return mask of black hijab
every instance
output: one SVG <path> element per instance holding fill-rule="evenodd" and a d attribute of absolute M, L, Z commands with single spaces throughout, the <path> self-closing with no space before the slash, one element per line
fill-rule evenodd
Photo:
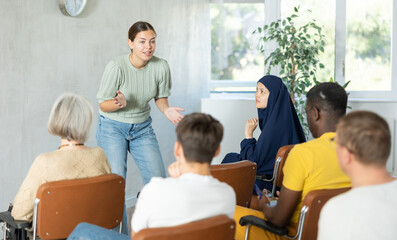
<path fill-rule="evenodd" d="M 266 75 L 257 82 L 260 82 L 269 90 L 270 94 L 268 98 L 267 107 L 263 109 L 258 109 L 259 128 L 262 130 L 257 142 L 255 151 L 258 173 L 267 174 L 272 174 L 276 155 L 279 148 L 286 145 L 302 143 L 306 141 L 304 133 L 288 91 L 286 87 L 280 78 L 272 75 Z"/>

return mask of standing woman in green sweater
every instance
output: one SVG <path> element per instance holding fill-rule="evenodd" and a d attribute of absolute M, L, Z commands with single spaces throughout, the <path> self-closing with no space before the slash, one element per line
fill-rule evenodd
<path fill-rule="evenodd" d="M 153 27 L 147 22 L 136 22 L 130 28 L 128 34 L 128 44 L 131 50 L 130 54 L 121 56 L 109 62 L 105 69 L 97 96 L 100 108 L 96 138 L 99 146 L 103 148 L 110 161 L 112 172 L 126 178 L 127 164 L 127 152 L 129 152 L 137 165 L 145 185 L 152 177 L 157 176 L 166 177 L 165 169 L 156 136 L 152 128 L 152 120 L 150 116 L 150 110 L 149 101 L 154 99 L 157 107 L 175 126 L 182 120 L 183 116 L 179 111 L 185 111 L 181 108 L 168 106 L 168 102 L 171 86 L 171 77 L 169 65 L 166 61 L 153 55 L 156 48 L 156 33 Z M 124 226 L 128 225 L 125 217 L 124 217 Z M 128 233 L 127 229 L 122 228 L 124 233 Z"/>

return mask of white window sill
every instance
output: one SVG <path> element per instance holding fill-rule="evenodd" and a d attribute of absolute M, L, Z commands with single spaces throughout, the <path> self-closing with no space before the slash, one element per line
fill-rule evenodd
<path fill-rule="evenodd" d="M 222 93 L 211 93 L 209 98 L 206 99 L 208 99 L 215 100 L 213 99 L 220 100 L 254 100 L 255 98 L 255 93 L 231 93 L 226 92 Z M 361 102 L 366 103 L 364 102 L 377 103 L 397 103 L 397 98 L 349 98 L 348 101 L 351 102 Z"/>

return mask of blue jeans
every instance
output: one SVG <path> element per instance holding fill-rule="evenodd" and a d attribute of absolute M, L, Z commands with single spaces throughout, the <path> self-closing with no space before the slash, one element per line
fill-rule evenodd
<path fill-rule="evenodd" d="M 112 172 L 121 176 L 126 180 L 127 166 L 127 153 L 129 151 L 140 172 L 144 184 L 148 183 L 152 177 L 166 177 L 165 169 L 158 143 L 152 125 L 152 121 L 151 117 L 142 123 L 134 124 L 125 123 L 113 120 L 99 114 L 98 121 L 98 126 L 96 135 L 98 146 L 103 148 L 109 160 Z M 123 227 L 122 233 L 128 234 L 128 224 L 126 210 L 124 206 Z"/>
<path fill-rule="evenodd" d="M 114 240 L 112 239 L 119 240 L 130 240 L 130 237 L 127 235 L 121 234 L 114 231 L 110 230 L 94 225 L 86 223 L 79 223 L 67 239 L 72 240 Z"/>
<path fill-rule="evenodd" d="M 148 183 L 152 177 L 157 176 L 162 177 L 166 176 L 164 165 L 155 133 L 151 125 L 152 121 L 151 117 L 142 123 L 134 124 L 125 123 L 113 120 L 103 116 L 99 115 L 97 132 L 96 136 L 98 145 L 103 148 L 109 160 L 111 166 L 112 172 L 126 178 L 127 166 L 127 152 L 129 152 L 136 163 L 140 172 L 144 184 Z"/>

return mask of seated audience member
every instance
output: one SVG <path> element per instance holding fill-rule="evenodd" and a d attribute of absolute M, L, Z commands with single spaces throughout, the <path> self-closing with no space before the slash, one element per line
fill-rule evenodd
<path fill-rule="evenodd" d="M 273 174 L 275 158 L 280 147 L 287 145 L 305 142 L 305 137 L 299 120 L 287 88 L 279 77 L 268 75 L 260 79 L 257 83 L 257 90 L 255 96 L 255 106 L 258 112 L 258 118 L 254 118 L 247 120 L 245 128 L 245 138 L 241 142 L 241 148 L 240 153 L 228 153 L 221 163 L 228 163 L 247 160 L 257 163 L 257 174 L 266 175 L 271 178 Z M 272 190 L 272 183 L 256 180 L 255 183 L 261 190 L 265 189 Z M 253 133 L 258 124 L 261 131 L 258 141 L 253 137 Z"/>
<path fill-rule="evenodd" d="M 182 121 L 178 124 L 176 129 L 177 139 L 174 146 L 174 153 L 176 160 L 168 169 L 171 178 L 164 178 L 154 177 L 148 184 L 144 186 L 139 196 L 133 217 L 131 223 L 131 236 L 142 229 L 149 228 L 174 226 L 223 214 L 233 217 L 236 200 L 235 194 L 232 188 L 228 185 L 219 181 L 211 176 L 210 171 L 210 164 L 213 157 L 218 155 L 220 150 L 220 145 L 223 135 L 223 128 L 219 121 L 206 114 L 198 113 L 193 113 L 184 117 Z M 129 239 L 129 237 L 110 230 L 86 223 L 82 223 L 77 226 L 68 239 Z"/>
<path fill-rule="evenodd" d="M 321 212 L 319 224 L 319 232 L 318 239 L 324 240 L 329 239 L 336 239 L 340 240 L 347 239 L 397 239 L 397 230 L 396 226 L 397 218 L 397 181 L 386 171 L 386 164 L 391 148 L 391 135 L 387 122 L 379 116 L 374 113 L 363 111 L 357 111 L 349 114 L 338 123 L 335 140 L 337 153 L 341 169 L 350 177 L 353 189 L 328 201 Z"/>
<path fill-rule="evenodd" d="M 339 119 L 345 115 L 347 103 L 347 95 L 344 88 L 335 83 L 331 83 L 327 82 L 316 85 L 307 93 L 306 111 L 309 128 L 312 134 L 316 139 L 300 144 L 294 146 L 290 153 L 283 169 L 284 177 L 278 200 L 277 205 L 273 206 L 269 206 L 267 199 L 263 198 L 261 202 L 262 211 L 257 211 L 250 209 L 237 206 L 234 217 L 237 223 L 243 215 L 254 215 L 266 219 L 277 226 L 287 226 L 290 235 L 295 235 L 302 202 L 302 201 L 309 191 L 320 189 L 327 189 L 349 187 L 350 183 L 348 176 L 343 173 L 339 167 L 335 149 L 330 142 L 335 136 L 336 125 Z M 256 227 L 250 227 L 250 239 L 285 239 Z M 244 239 L 244 234 L 247 227 L 238 225 L 236 231 L 236 239 Z"/>
<path fill-rule="evenodd" d="M 15 198 L 12 211 L 12 216 L 17 220 L 25 220 L 32 221 L 34 200 L 38 189 L 43 183 L 53 181 L 91 177 L 111 173 L 110 166 L 105 152 L 100 147 L 88 147 L 84 145 L 88 137 L 93 115 L 93 110 L 88 100 L 84 97 L 70 93 L 65 93 L 58 98 L 53 106 L 47 125 L 48 133 L 61 137 L 61 144 L 57 150 L 52 152 L 40 154 L 34 161 Z"/>

